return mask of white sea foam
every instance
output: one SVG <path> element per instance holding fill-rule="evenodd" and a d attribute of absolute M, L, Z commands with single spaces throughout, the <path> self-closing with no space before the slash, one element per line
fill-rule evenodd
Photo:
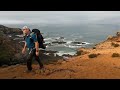
<path fill-rule="evenodd" d="M 57 55 L 61 56 L 65 54 L 66 54 L 69 55 L 67 54 L 71 55 L 75 55 L 77 53 L 75 52 L 70 52 L 60 51 L 56 53 Z"/>
<path fill-rule="evenodd" d="M 47 48 L 49 49 L 56 50 L 59 52 L 55 53 L 60 56 L 65 55 L 63 54 L 75 55 L 76 53 L 76 51 L 69 50 L 72 49 L 74 50 L 75 48 L 75 50 L 82 47 L 86 47 L 88 45 L 92 43 L 87 42 L 83 42 L 78 40 L 80 39 L 76 40 L 75 39 L 73 40 L 62 37 L 48 37 L 50 38 L 45 38 L 45 44 L 47 44 Z M 66 43 L 61 43 L 64 42 Z M 54 56 L 56 56 L 55 54 Z M 53 42 L 55 43 L 52 43 Z"/>
<path fill-rule="evenodd" d="M 91 43 L 85 42 L 83 43 L 89 44 Z"/>
<path fill-rule="evenodd" d="M 51 40 L 50 41 L 54 39 L 52 38 L 46 38 L 43 40 L 47 41 Z"/>
<path fill-rule="evenodd" d="M 80 48 L 85 46 L 77 45 L 68 45 L 69 48 Z"/>
<path fill-rule="evenodd" d="M 65 44 L 71 44 L 73 42 L 69 40 L 65 42 L 67 43 Z"/>

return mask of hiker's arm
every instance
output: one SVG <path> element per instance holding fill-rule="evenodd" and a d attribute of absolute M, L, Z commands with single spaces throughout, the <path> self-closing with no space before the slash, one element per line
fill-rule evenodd
<path fill-rule="evenodd" d="M 39 43 L 37 42 L 35 42 L 35 47 L 37 52 L 39 49 Z"/>
<path fill-rule="evenodd" d="M 33 33 L 32 38 L 35 44 L 36 51 L 40 50 L 39 49 L 39 44 L 37 38 L 38 37 L 34 34 Z"/>
<path fill-rule="evenodd" d="M 24 48 L 22 48 L 26 50 L 27 46 L 27 45 L 25 41 Z"/>
<path fill-rule="evenodd" d="M 26 42 L 25 41 L 24 47 L 22 51 L 23 55 L 24 54 L 27 46 Z"/>
<path fill-rule="evenodd" d="M 35 42 L 36 54 L 38 57 L 39 55 L 39 45 L 38 41 L 36 42 Z"/>
<path fill-rule="evenodd" d="M 32 37 L 34 41 L 36 50 L 36 55 L 39 56 L 39 44 L 37 38 L 38 37 L 34 34 Z"/>

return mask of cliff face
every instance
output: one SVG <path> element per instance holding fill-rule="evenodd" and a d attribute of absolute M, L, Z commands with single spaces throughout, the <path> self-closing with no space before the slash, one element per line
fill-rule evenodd
<path fill-rule="evenodd" d="M 18 34 L 22 34 L 22 31 L 18 28 L 9 28 L 2 25 L 0 25 L 0 65 L 7 64 L 9 65 L 10 63 L 9 62 L 13 61 L 11 60 L 15 61 L 16 55 L 16 53 L 17 55 L 19 51 L 20 53 L 22 46 L 21 48 L 21 44 L 20 46 L 19 43 L 10 38 L 9 35 Z"/>

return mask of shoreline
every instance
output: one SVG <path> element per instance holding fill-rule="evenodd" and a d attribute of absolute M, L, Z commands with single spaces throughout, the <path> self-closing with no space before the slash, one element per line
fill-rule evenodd
<path fill-rule="evenodd" d="M 6 66 L 0 67 L 0 78 L 3 79 L 120 79 L 120 35 L 119 33 L 115 35 L 117 36 L 111 36 L 106 38 L 105 40 L 98 43 L 92 47 L 90 48 L 79 48 L 78 51 L 78 55 L 67 58 L 65 57 L 57 60 L 54 58 L 54 54 L 51 55 L 51 57 L 44 55 L 43 56 L 41 59 L 44 61 L 50 61 L 50 59 L 54 61 L 53 62 L 46 64 L 44 64 L 45 68 L 45 72 L 43 73 L 39 72 L 39 67 L 38 63 L 32 63 L 33 71 L 29 73 L 26 73 L 24 72 L 27 68 L 26 64 L 19 64 L 10 66 Z M 17 54 L 18 59 L 20 58 L 19 54 L 18 56 Z M 10 43 L 6 43 L 9 44 L 10 46 Z M 14 50 L 13 48 L 13 50 L 12 53 Z M 13 54 L 14 56 L 14 53 Z"/>
<path fill-rule="evenodd" d="M 120 55 L 120 46 L 112 46 L 115 45 L 110 43 L 115 43 L 120 45 L 120 42 L 118 42 L 114 40 L 106 39 L 108 40 L 103 41 L 99 43 L 93 48 L 82 48 L 78 49 L 83 51 L 78 55 L 74 57 L 68 58 L 70 59 L 63 60 L 61 59 L 54 63 L 49 64 L 45 65 L 46 70 L 44 73 L 40 73 L 38 70 L 38 64 L 33 64 L 33 72 L 29 73 L 24 73 L 24 70 L 26 70 L 26 65 L 17 65 L 6 67 L 0 67 L 0 78 L 9 79 L 120 79 L 120 60 L 119 62 L 120 56 L 116 57 L 112 57 L 113 52 L 114 53 L 119 53 Z M 93 57 L 89 57 L 90 54 L 94 54 L 98 56 Z M 120 37 L 116 37 L 119 39 Z M 114 39 L 113 37 L 112 39 Z M 99 52 L 99 56 L 98 54 Z"/>

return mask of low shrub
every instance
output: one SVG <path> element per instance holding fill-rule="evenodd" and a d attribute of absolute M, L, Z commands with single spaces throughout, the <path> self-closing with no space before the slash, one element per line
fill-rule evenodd
<path fill-rule="evenodd" d="M 111 45 L 115 47 L 119 47 L 119 44 L 116 44 L 112 42 Z"/>
<path fill-rule="evenodd" d="M 89 56 L 89 58 L 94 58 L 98 56 L 98 54 L 91 54 L 87 56 Z"/>
<path fill-rule="evenodd" d="M 118 53 L 114 53 L 113 52 L 112 57 L 120 57 L 120 54 Z"/>

